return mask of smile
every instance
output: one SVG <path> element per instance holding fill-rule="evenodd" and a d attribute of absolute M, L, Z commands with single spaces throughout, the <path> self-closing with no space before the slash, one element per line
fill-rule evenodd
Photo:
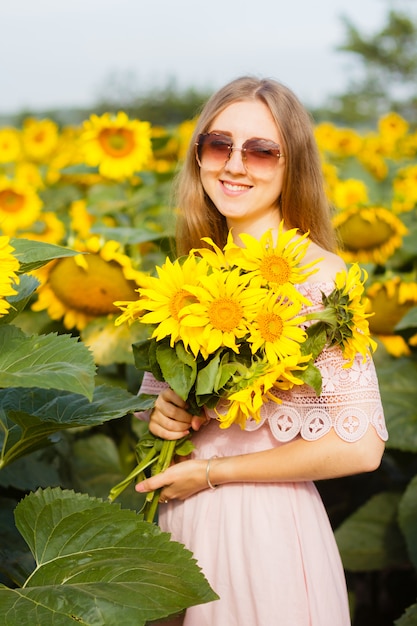
<path fill-rule="evenodd" d="M 222 181 L 223 186 L 227 189 L 231 191 L 245 191 L 251 188 L 252 187 L 248 185 L 234 184 L 233 184 L 229 182 Z"/>

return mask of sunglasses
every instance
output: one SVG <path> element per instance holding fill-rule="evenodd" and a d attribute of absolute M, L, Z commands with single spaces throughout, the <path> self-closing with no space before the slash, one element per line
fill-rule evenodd
<path fill-rule="evenodd" d="M 274 169 L 279 160 L 283 156 L 280 151 L 280 146 L 272 141 L 264 139 L 249 139 L 243 143 L 242 148 L 235 148 L 230 137 L 219 133 L 212 132 L 200 134 L 195 145 L 195 153 L 197 161 L 200 167 L 204 166 L 209 169 L 223 167 L 231 157 L 233 151 L 240 151 L 245 168 L 253 172 L 263 172 Z"/>

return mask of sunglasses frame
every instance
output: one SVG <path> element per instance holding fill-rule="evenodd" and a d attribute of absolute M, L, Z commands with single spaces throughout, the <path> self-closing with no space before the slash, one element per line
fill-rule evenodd
<path fill-rule="evenodd" d="M 234 151 L 241 151 L 242 161 L 246 169 L 255 169 L 247 161 L 248 154 L 256 156 L 256 150 L 248 150 L 247 144 L 254 142 L 265 146 L 266 150 L 271 150 L 271 157 L 275 156 L 277 160 L 276 163 L 278 163 L 280 158 L 285 156 L 280 152 L 280 145 L 270 140 L 254 138 L 249 139 L 244 142 L 241 148 L 236 148 L 233 144 L 231 137 L 222 133 L 212 132 L 199 134 L 195 143 L 195 155 L 198 165 L 202 168 L 202 156 L 201 151 L 204 146 L 204 141 L 206 137 L 216 137 L 223 138 L 227 140 L 224 145 L 228 147 L 228 154 L 223 163 L 223 166 L 229 161 Z M 257 152 L 262 153 L 262 149 Z M 261 159 L 258 164 L 262 163 Z M 272 152 L 276 151 L 275 155 Z"/>

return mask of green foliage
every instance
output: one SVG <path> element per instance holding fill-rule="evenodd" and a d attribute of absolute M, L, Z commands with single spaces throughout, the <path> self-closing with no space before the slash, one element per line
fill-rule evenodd
<path fill-rule="evenodd" d="M 133 623 L 138 625 L 179 612 L 194 604 L 211 601 L 217 598 L 198 569 L 191 553 L 182 546 L 169 540 L 169 535 L 159 531 L 157 527 L 144 522 L 136 513 L 85 495 L 59 489 L 45 489 L 28 495 L 15 509 L 16 525 L 32 552 L 36 566 L 21 589 L 9 589 L 4 586 L 0 587 L 0 619 L 5 626 L 16 626 L 21 623 L 66 625 L 75 623 L 115 625 Z"/>
<path fill-rule="evenodd" d="M 403 564 L 408 560 L 403 537 L 398 527 L 397 520 L 398 505 L 401 495 L 390 493 L 381 493 L 374 496 L 369 500 L 338 528 L 335 535 L 345 568 L 357 572 L 381 569 Z"/>
<path fill-rule="evenodd" d="M 72 461 L 80 485 L 102 493 L 126 472 L 125 463 L 113 441 L 100 433 L 74 442 L 63 438 L 63 433 L 86 432 L 134 412 L 141 407 L 141 399 L 117 386 L 104 385 L 96 386 L 96 368 L 92 352 L 77 337 L 55 333 L 26 335 L 19 327 L 10 324 L 23 310 L 38 286 L 37 279 L 22 273 L 16 294 L 8 301 L 13 305 L 10 313 L 1 317 L 0 334 L 0 485 L 14 493 L 30 493 L 15 508 L 16 527 L 11 516 L 16 498 L 0 496 L 0 619 L 3 624 L 13 626 L 23 623 L 64 625 L 82 621 L 85 625 L 131 623 L 142 624 L 180 612 L 191 605 L 216 599 L 191 554 L 133 511 L 70 490 L 52 489 L 47 485 L 70 481 Z M 23 272 L 38 268 L 53 259 L 74 256 L 75 252 L 58 246 L 16 239 L 14 245 Z M 46 454 L 54 444 L 58 444 L 52 465 Z M 33 554 L 35 566 L 18 533 L 18 528 Z M 90 472 L 102 472 L 98 487 Z M 88 451 L 88 463 L 80 461 L 80 452 Z M 127 494 L 121 502 L 126 506 L 133 505 Z M 67 444 L 67 455 L 58 450 Z M 48 487 L 31 493 L 40 484 Z M 67 467 L 62 479 L 61 471 L 63 464 Z"/>
<path fill-rule="evenodd" d="M 328 104 L 314 112 L 317 119 L 331 120 L 344 124 L 361 125 L 375 122 L 378 117 L 390 111 L 396 111 L 411 122 L 415 120 L 417 109 L 417 89 L 415 79 L 417 71 L 417 25 L 414 17 L 392 9 L 387 16 L 385 25 L 375 34 L 364 34 L 346 17 L 342 19 L 345 29 L 345 42 L 338 46 L 338 50 L 355 56 L 361 67 L 360 77 L 351 80 L 344 92 L 329 99 Z"/>

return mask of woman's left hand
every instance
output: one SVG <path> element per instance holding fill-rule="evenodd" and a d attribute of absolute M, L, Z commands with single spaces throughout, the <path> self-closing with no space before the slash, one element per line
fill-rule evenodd
<path fill-rule="evenodd" d="M 183 500 L 204 489 L 207 488 L 206 473 L 207 460 L 201 459 L 190 459 L 172 465 L 165 471 L 139 482 L 135 487 L 136 491 L 140 493 L 145 493 L 161 489 L 159 500 L 163 502 L 169 501 L 175 499 Z"/>

